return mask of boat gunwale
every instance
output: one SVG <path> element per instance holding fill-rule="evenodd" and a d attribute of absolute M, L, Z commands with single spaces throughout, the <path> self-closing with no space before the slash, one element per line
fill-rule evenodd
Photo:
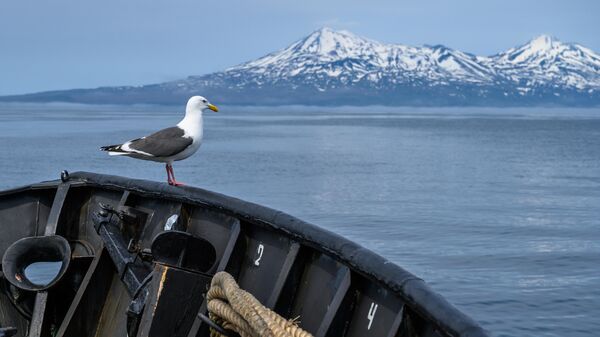
<path fill-rule="evenodd" d="M 445 333 L 455 336 L 488 336 L 488 334 L 478 323 L 455 307 L 439 294 L 428 286 L 425 281 L 378 254 L 340 235 L 302 220 L 286 213 L 257 204 L 197 187 L 183 186 L 175 187 L 164 183 L 81 171 L 70 174 L 67 181 L 53 180 L 0 191 L 0 197 L 16 193 L 53 188 L 63 183 L 67 183 L 74 187 L 94 187 L 111 190 L 129 191 L 144 197 L 166 199 L 179 202 L 206 207 L 257 225 L 267 226 L 281 232 L 302 244 L 327 254 L 348 265 L 351 269 L 369 279 L 383 285 L 392 291 L 413 310 L 427 320 L 432 322 Z"/>

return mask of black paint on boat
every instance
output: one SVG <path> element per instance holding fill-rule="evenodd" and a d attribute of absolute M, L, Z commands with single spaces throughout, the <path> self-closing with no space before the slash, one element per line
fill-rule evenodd
<path fill-rule="evenodd" d="M 428 287 L 424 281 L 384 258 L 335 234 L 278 211 L 198 188 L 170 186 L 166 184 L 83 172 L 77 172 L 61 180 L 31 185 L 0 193 L 0 252 L 1 256 L 17 239 L 58 234 L 68 240 L 72 251 L 69 269 L 52 288 L 37 293 L 19 290 L 0 277 L 0 327 L 17 327 L 17 336 L 126 336 L 130 330 L 138 336 L 165 336 L 208 337 L 208 328 L 199 315 L 206 312 L 203 295 L 211 275 L 222 270 L 231 273 L 242 287 L 250 292 L 264 304 L 288 319 L 300 316 L 300 325 L 314 335 L 323 337 L 402 336 L 488 336 L 480 326 Z"/>

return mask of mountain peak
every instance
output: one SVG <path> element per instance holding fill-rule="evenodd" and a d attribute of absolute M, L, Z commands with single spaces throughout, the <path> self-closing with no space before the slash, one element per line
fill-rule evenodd
<path fill-rule="evenodd" d="M 322 35 L 325 34 L 331 34 L 336 33 L 336 30 L 333 29 L 327 26 L 324 26 L 316 30 L 312 33 L 309 35 L 318 34 Z"/>
<path fill-rule="evenodd" d="M 509 49 L 505 52 L 498 54 L 499 59 L 503 59 L 508 62 L 515 63 L 529 62 L 532 64 L 538 64 L 543 59 L 552 59 L 562 52 L 563 50 L 568 49 L 570 45 L 563 43 L 555 37 L 543 34 L 530 40 L 526 43 L 518 47 Z"/>
<path fill-rule="evenodd" d="M 337 30 L 327 27 L 322 27 L 298 42 L 295 47 L 296 51 L 314 54 L 324 55 L 345 54 L 354 50 L 359 49 L 366 44 L 370 44 L 371 41 L 344 30 Z"/>
<path fill-rule="evenodd" d="M 558 40 L 558 39 L 549 35 L 543 34 L 531 40 L 527 45 L 529 45 L 531 49 L 542 51 L 551 49 L 562 42 Z"/>
<path fill-rule="evenodd" d="M 306 37 L 315 36 L 329 36 L 344 35 L 357 36 L 352 33 L 348 31 L 344 30 L 336 30 L 332 28 L 327 26 L 324 26 L 314 31 Z"/>

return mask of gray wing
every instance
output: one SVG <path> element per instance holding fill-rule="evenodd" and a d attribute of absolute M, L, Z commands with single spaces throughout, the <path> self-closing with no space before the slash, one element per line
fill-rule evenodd
<path fill-rule="evenodd" d="M 191 137 L 185 137 L 184 130 L 178 127 L 171 127 L 159 131 L 148 136 L 130 141 L 128 145 L 131 149 L 150 154 L 156 157 L 168 157 L 184 151 L 187 147 L 191 145 L 193 141 Z"/>

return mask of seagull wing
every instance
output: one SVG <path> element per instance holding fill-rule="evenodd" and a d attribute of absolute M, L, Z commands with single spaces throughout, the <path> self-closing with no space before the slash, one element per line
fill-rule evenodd
<path fill-rule="evenodd" d="M 120 145 L 106 146 L 101 148 L 101 150 L 119 153 L 133 153 L 155 157 L 168 157 L 180 153 L 193 143 L 193 139 L 185 135 L 185 131 L 178 127 L 170 127 L 154 133 L 148 136 L 132 140 Z"/>

